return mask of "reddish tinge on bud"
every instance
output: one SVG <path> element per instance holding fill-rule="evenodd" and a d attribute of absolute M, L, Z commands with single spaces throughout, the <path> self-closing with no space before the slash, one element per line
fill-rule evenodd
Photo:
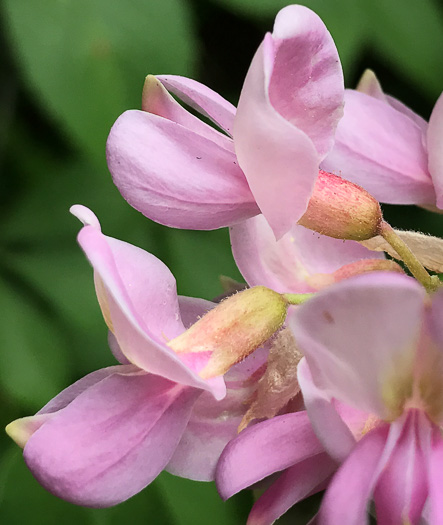
<path fill-rule="evenodd" d="M 365 190 L 359 186 L 336 175 L 320 170 L 312 195 L 305 213 L 298 222 L 298 224 L 327 236 L 340 239 L 361 241 L 369 239 L 379 234 L 382 221 L 382 215 L 379 202 Z"/>
<path fill-rule="evenodd" d="M 206 379 L 224 374 L 234 365 L 246 357 L 262 345 L 276 332 L 282 327 L 286 317 L 288 304 L 280 294 L 263 286 L 257 286 L 232 295 L 224 300 L 200 319 L 185 332 L 167 344 L 177 353 L 200 352 L 212 352 L 210 359 L 204 369 L 200 372 L 200 376 Z"/>
<path fill-rule="evenodd" d="M 306 278 L 308 284 L 317 290 L 319 290 L 335 283 L 351 277 L 362 274 L 377 271 L 386 271 L 400 273 L 405 273 L 402 267 L 394 261 L 386 259 L 364 259 L 362 260 L 356 261 L 343 266 L 334 272 L 329 274 L 320 273 L 311 275 Z"/>

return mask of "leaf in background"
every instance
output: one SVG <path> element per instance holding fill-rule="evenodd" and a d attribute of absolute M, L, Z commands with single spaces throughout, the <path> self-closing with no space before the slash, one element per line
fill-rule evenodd
<path fill-rule="evenodd" d="M 298 3 L 310 8 L 320 16 L 331 33 L 337 46 L 346 76 L 351 73 L 365 40 L 367 33 L 367 21 L 362 7 L 367 3 L 360 0 L 300 0 Z M 286 0 L 217 0 L 220 4 L 249 17 L 258 18 L 269 17 L 270 21 L 269 31 L 272 30 L 272 20 L 280 9 L 293 3 Z"/>
<path fill-rule="evenodd" d="M 218 494 L 214 483 L 202 482 L 197 482 L 177 477 L 164 472 L 157 478 L 155 485 L 161 488 L 163 496 L 169 504 L 177 525 L 208 525 L 242 525 L 246 522 L 246 518 L 252 505 L 252 498 L 250 492 L 245 491 L 240 495 L 223 502 Z"/>
<path fill-rule="evenodd" d="M 111 125 L 120 113 L 127 109 L 140 106 L 141 93 L 144 77 L 149 73 L 192 74 L 196 48 L 190 9 L 186 2 L 176 0 L 115 2 L 107 0 L 18 0 L 5 0 L 6 21 L 19 54 L 26 78 L 39 97 L 65 131 L 72 134 L 72 139 L 103 165 L 105 141 Z"/>
<path fill-rule="evenodd" d="M 0 309 L 2 313 L 0 317 L 0 383 L 4 391 L 15 400 L 29 408 L 39 408 L 55 395 L 65 386 L 69 371 L 69 356 L 66 342 L 55 323 L 48 314 L 40 309 L 38 304 L 33 304 L 23 291 L 5 281 L 0 276 Z"/>
<path fill-rule="evenodd" d="M 391 65 L 401 73 L 406 75 L 421 91 L 436 99 L 442 90 L 443 50 L 443 11 L 440 3 L 433 0 L 404 0 L 400 1 L 373 0 L 366 3 L 366 8 L 371 19 L 372 38 L 380 53 L 388 59 Z"/>

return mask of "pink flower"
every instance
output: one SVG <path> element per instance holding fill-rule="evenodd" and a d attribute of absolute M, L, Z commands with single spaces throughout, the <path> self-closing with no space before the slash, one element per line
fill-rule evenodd
<path fill-rule="evenodd" d="M 108 165 L 115 183 L 126 200 L 149 218 L 169 226 L 198 229 L 211 229 L 234 224 L 262 212 L 277 237 L 281 237 L 304 214 L 318 175 L 319 165 L 332 148 L 335 129 L 342 114 L 343 96 L 343 79 L 338 54 L 331 36 L 318 16 L 304 6 L 285 7 L 277 16 L 272 34 L 267 34 L 257 51 L 245 80 L 237 109 L 211 90 L 195 81 L 175 76 L 148 77 L 143 94 L 143 111 L 128 111 L 119 117 L 109 135 L 107 150 Z M 226 133 L 220 132 L 200 121 L 175 102 L 165 87 L 214 122 Z"/>
<path fill-rule="evenodd" d="M 372 71 L 366 71 L 357 90 L 346 90 L 344 115 L 337 128 L 334 147 L 322 164 L 322 167 L 362 186 L 380 201 L 396 204 L 414 204 L 443 207 L 443 159 L 441 146 L 443 139 L 443 95 L 438 99 L 430 118 L 429 124 L 399 101 L 383 92 L 379 83 Z"/>
<path fill-rule="evenodd" d="M 373 498 L 379 523 L 419 523 L 426 502 L 430 509 L 431 523 L 443 523 L 442 486 L 443 448 L 441 429 L 443 422 L 443 333 L 442 329 L 443 293 L 437 292 L 430 300 L 424 289 L 413 279 L 401 275 L 381 273 L 356 277 L 339 283 L 319 293 L 311 300 L 300 307 L 289 323 L 306 358 L 298 367 L 298 377 L 309 416 L 319 440 L 334 459 L 343 463 L 331 482 L 324 498 L 319 516 L 320 524 L 360 525 L 367 522 L 367 506 Z"/>
<path fill-rule="evenodd" d="M 182 310 L 187 324 L 213 304 L 190 298 L 178 299 L 174 279 L 167 267 L 153 256 L 140 249 L 102 234 L 97 218 L 88 209 L 76 205 L 71 210 L 85 225 L 79 235 L 78 240 L 93 267 L 98 299 L 106 322 L 111 332 L 110 341 L 115 354 L 123 364 L 93 372 L 62 392 L 34 416 L 20 419 L 7 426 L 8 433 L 24 450 L 25 461 L 39 482 L 54 494 L 76 504 L 98 507 L 110 506 L 129 498 L 147 485 L 168 465 L 172 471 L 202 479 L 211 478 L 219 455 L 226 442 L 235 434 L 235 429 L 242 417 L 233 412 L 243 403 L 242 394 L 248 395 L 247 390 L 231 395 L 225 405 L 219 405 L 230 415 L 221 426 L 216 420 L 218 410 L 217 401 L 225 397 L 226 389 L 222 376 L 203 381 L 198 372 L 207 364 L 209 354 L 175 354 L 167 343 L 185 330 L 181 315 Z M 196 440 L 202 441 L 200 425 L 205 425 L 204 433 L 213 432 L 218 436 L 210 445 L 201 448 L 204 455 L 188 474 L 185 460 L 196 453 Z M 183 451 L 177 457 L 177 447 Z M 181 441 L 187 433 L 187 442 Z"/>

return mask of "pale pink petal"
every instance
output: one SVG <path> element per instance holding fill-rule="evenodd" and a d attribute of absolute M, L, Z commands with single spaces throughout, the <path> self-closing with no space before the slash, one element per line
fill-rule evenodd
<path fill-rule="evenodd" d="M 276 17 L 272 38 L 274 42 L 274 54 L 272 66 L 267 72 L 269 101 L 276 111 L 295 126 L 305 132 L 314 144 L 322 159 L 333 146 L 334 133 L 339 120 L 343 114 L 343 100 L 344 94 L 343 75 L 338 53 L 331 35 L 320 18 L 312 11 L 304 6 L 292 5 L 281 10 Z"/>
<path fill-rule="evenodd" d="M 227 499 L 241 490 L 274 473 L 285 469 L 310 457 L 321 453 L 323 449 L 314 434 L 305 411 L 277 416 L 272 419 L 254 425 L 241 432 L 238 437 L 230 442 L 223 452 L 217 466 L 216 481 L 219 492 L 223 499 Z"/>
<path fill-rule="evenodd" d="M 324 448 L 337 462 L 341 462 L 345 460 L 351 452 L 355 445 L 356 441 L 350 429 L 337 410 L 336 406 L 314 383 L 306 359 L 302 359 L 299 364 L 297 370 L 298 381 L 302 392 L 304 402 L 313 428 L 317 436 Z"/>
<path fill-rule="evenodd" d="M 236 437 L 238 427 L 247 408 L 247 403 L 253 392 L 254 384 L 248 388 L 228 389 L 226 397 L 222 401 L 215 402 L 211 394 L 204 392 L 195 403 L 189 422 L 172 458 L 167 467 L 168 471 L 178 476 L 200 481 L 210 481 L 214 479 L 216 466 L 222 452 L 228 442 Z"/>
<path fill-rule="evenodd" d="M 438 525 L 443 523 L 443 500 L 442 496 L 443 478 L 443 441 L 440 428 L 434 427 L 433 436 L 431 446 L 427 456 L 429 483 L 429 491 L 430 517 L 429 521 L 430 525 Z"/>
<path fill-rule="evenodd" d="M 142 369 L 180 383 L 213 391 L 217 397 L 223 397 L 225 389 L 222 377 L 206 382 L 196 374 L 206 363 L 199 363 L 200 369 L 192 369 L 167 346 L 167 342 L 184 331 L 184 327 L 181 321 L 174 278 L 165 265 L 152 255 L 136 247 L 106 236 L 92 226 L 85 226 L 78 235 L 79 242 L 85 252 L 95 271 L 96 279 L 103 285 L 97 288 L 105 318 L 109 317 L 108 322 L 122 352 L 127 359 Z"/>
<path fill-rule="evenodd" d="M 429 169 L 435 188 L 437 199 L 437 205 L 440 209 L 443 208 L 443 155 L 442 151 L 443 147 L 443 93 L 437 101 L 430 118 L 427 136 L 428 156 L 428 163 Z"/>
<path fill-rule="evenodd" d="M 378 200 L 395 204 L 428 204 L 436 202 L 431 178 L 428 173 L 426 148 L 423 143 L 423 133 L 421 128 L 410 118 L 387 103 L 360 92 L 347 90 L 345 97 L 345 113 L 337 128 L 334 148 L 322 164 L 322 168 L 335 173 L 364 187 Z"/>
<path fill-rule="evenodd" d="M 173 93 L 190 106 L 206 116 L 229 134 L 232 134 L 233 123 L 236 109 L 233 105 L 211 89 L 200 83 L 194 80 L 179 76 L 171 75 L 159 75 L 157 77 L 167 89 Z"/>
<path fill-rule="evenodd" d="M 114 373 L 83 392 L 32 435 L 26 445 L 24 452 L 25 461 L 39 482 L 52 493 L 75 504 L 96 507 L 111 506 L 127 499 L 148 485 L 163 469 L 174 452 L 188 421 L 198 390 L 182 387 L 160 377 L 147 374 L 129 376 Z"/>
<path fill-rule="evenodd" d="M 407 389 L 414 365 L 416 351 L 425 311 L 424 304 L 427 297 L 425 290 L 412 278 L 399 274 L 378 272 L 348 279 L 318 293 L 289 316 L 288 322 L 302 351 L 306 357 L 315 383 L 330 399 L 334 398 L 351 406 L 375 415 L 382 419 L 390 419 L 398 416 L 398 389 Z"/>
<path fill-rule="evenodd" d="M 389 426 L 385 425 L 368 433 L 357 445 L 349 457 L 334 476 L 323 499 L 319 515 L 319 522 L 323 525 L 363 525 L 368 523 L 367 509 L 377 477 L 380 466 L 380 459 L 384 450 L 388 434 Z"/>
<path fill-rule="evenodd" d="M 304 214 L 318 174 L 319 156 L 312 142 L 306 134 L 286 120 L 272 107 L 267 92 L 267 87 L 274 54 L 272 37 L 268 35 L 254 57 L 243 87 L 234 124 L 234 136 L 235 150 L 241 167 L 245 174 L 252 192 L 259 207 L 271 226 L 277 238 L 281 237 Z"/>
<path fill-rule="evenodd" d="M 266 220 L 261 214 L 230 228 L 230 235 L 233 254 L 238 267 L 249 286 L 263 285 L 281 293 L 293 292 L 300 293 L 313 291 L 310 278 L 316 274 L 332 273 L 344 265 L 367 258 L 374 258 L 374 252 L 362 247 L 360 243 L 352 241 L 343 241 L 322 235 L 298 225 L 293 226 L 289 232 L 277 241 Z M 382 253 L 375 256 L 383 258 Z"/>
<path fill-rule="evenodd" d="M 210 301 L 204 299 L 184 296 L 178 296 L 181 319 L 185 327 L 188 328 L 193 324 L 197 322 L 200 317 L 216 306 L 216 304 Z"/>
<path fill-rule="evenodd" d="M 393 525 L 404 522 L 414 524 L 418 523 L 428 494 L 427 477 L 424 455 L 420 445 L 420 440 L 417 427 L 424 422 L 419 418 L 418 411 L 412 410 L 409 415 L 394 449 L 391 454 L 378 479 L 374 494 L 378 524 L 383 525 Z M 427 429 L 431 430 L 429 423 Z"/>
<path fill-rule="evenodd" d="M 247 525 L 271 525 L 290 508 L 295 504 L 305 498 L 325 488 L 326 481 L 333 473 L 337 467 L 335 462 L 325 453 L 320 453 L 305 460 L 285 470 L 277 480 L 260 497 L 253 506 L 248 518 Z"/>
<path fill-rule="evenodd" d="M 233 224 L 257 214 L 258 210 L 243 173 L 237 164 L 231 141 L 227 136 L 225 148 L 179 124 L 143 111 L 127 111 L 121 115 L 112 128 L 107 143 L 107 160 L 114 182 L 125 199 L 135 208 L 151 219 L 166 225 L 175 227 L 208 230 Z"/>
<path fill-rule="evenodd" d="M 159 116 L 177 123 L 186 128 L 214 142 L 223 148 L 227 148 L 232 150 L 233 146 L 226 136 L 204 122 L 182 107 L 169 93 L 160 81 L 154 76 L 148 75 L 144 85 L 142 99 L 142 110 Z"/>

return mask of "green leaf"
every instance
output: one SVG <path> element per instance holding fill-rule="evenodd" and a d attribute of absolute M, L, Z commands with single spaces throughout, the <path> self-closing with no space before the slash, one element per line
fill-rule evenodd
<path fill-rule="evenodd" d="M 404 0 L 397 2 L 382 0 L 374 0 L 367 3 L 367 10 L 372 22 L 372 40 L 380 52 L 398 72 L 405 75 L 423 92 L 434 98 L 440 94 L 442 87 L 440 73 L 443 67 L 443 13 L 440 4 L 432 0 Z"/>
<path fill-rule="evenodd" d="M 141 92 L 145 75 L 152 73 L 192 74 L 194 56 L 196 50 L 190 8 L 187 3 L 177 0 L 115 2 L 106 0 L 5 0 L 6 23 L 19 54 L 26 78 L 41 100 L 64 130 L 72 135 L 73 139 L 103 165 L 106 137 L 113 122 L 121 112 L 127 109 L 140 106 Z"/>
<path fill-rule="evenodd" d="M 169 504 L 177 525 L 212 525 L 241 525 L 246 522 L 246 518 L 252 504 L 252 498 L 250 493 L 246 492 L 227 501 L 223 502 L 218 494 L 214 483 L 197 482 L 173 476 L 164 471 L 154 483 L 163 490 L 162 495 Z"/>
<path fill-rule="evenodd" d="M 21 288 L 9 283 L 2 279 L 0 273 L 0 310 L 2 314 L 0 318 L 0 385 L 11 397 L 28 408 L 39 408 L 60 391 L 66 384 L 69 373 L 69 355 L 66 342 L 56 325 L 46 312 L 42 311 L 38 304 L 32 303 Z"/>

